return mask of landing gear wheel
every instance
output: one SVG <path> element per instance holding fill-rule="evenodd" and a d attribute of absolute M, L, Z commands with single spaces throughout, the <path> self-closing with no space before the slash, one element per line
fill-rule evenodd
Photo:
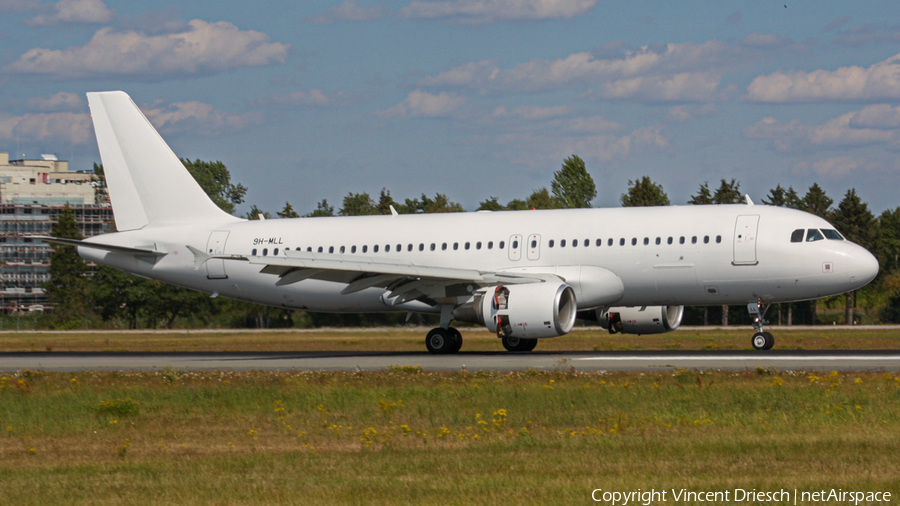
<path fill-rule="evenodd" d="M 752 344 L 755 350 L 767 350 L 771 349 L 774 345 L 774 337 L 771 333 L 767 332 L 757 332 L 752 339 Z"/>
<path fill-rule="evenodd" d="M 451 353 L 455 343 L 452 334 L 449 330 L 438 327 L 431 330 L 426 337 L 426 347 L 430 353 L 439 354 L 444 354 Z"/>
<path fill-rule="evenodd" d="M 507 351 L 514 352 L 530 352 L 536 347 L 537 339 L 523 339 L 516 337 L 502 337 L 502 344 Z"/>
<path fill-rule="evenodd" d="M 462 336 L 456 328 L 450 327 L 446 330 L 448 330 L 452 336 L 453 346 L 449 353 L 457 353 L 461 349 L 463 342 Z"/>
<path fill-rule="evenodd" d="M 766 344 L 764 349 L 767 350 L 771 349 L 774 345 L 775 342 L 774 337 L 771 333 L 767 332 L 763 332 L 764 337 L 765 335 L 766 340 Z"/>

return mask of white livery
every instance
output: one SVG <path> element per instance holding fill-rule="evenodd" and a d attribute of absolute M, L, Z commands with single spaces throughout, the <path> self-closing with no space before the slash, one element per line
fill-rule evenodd
<path fill-rule="evenodd" d="M 248 221 L 227 214 L 214 205 L 129 97 L 123 91 L 87 94 L 118 231 L 81 241 L 45 237 L 46 241 L 76 245 L 80 257 L 130 273 L 213 294 L 280 307 L 325 312 L 369 312 L 402 311 L 440 314 L 440 326 L 429 333 L 426 343 L 430 352 L 445 353 L 459 351 L 463 338 L 450 324 L 453 320 L 483 324 L 496 333 L 509 351 L 531 351 L 538 339 L 564 335 L 572 329 L 576 317 L 597 321 L 612 332 L 659 333 L 677 328 L 685 305 L 747 304 L 756 330 L 752 344 L 759 349 L 770 349 L 775 339 L 763 329 L 765 309 L 772 303 L 804 300 L 844 293 L 864 286 L 877 275 L 878 261 L 865 249 L 845 239 L 825 220 L 797 210 L 757 205 L 736 205 L 523 211 L 258 220 Z"/>

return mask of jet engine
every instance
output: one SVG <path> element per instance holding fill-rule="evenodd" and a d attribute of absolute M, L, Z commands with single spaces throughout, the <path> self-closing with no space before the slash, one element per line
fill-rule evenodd
<path fill-rule="evenodd" d="M 546 282 L 516 285 L 503 285 L 489 288 L 476 294 L 474 300 L 455 309 L 452 316 L 458 321 L 481 324 L 496 332 L 499 337 L 516 337 L 526 339 L 544 338 L 561 336 L 571 331 L 576 317 L 577 305 L 573 289 L 565 283 L 554 283 Z"/>
<path fill-rule="evenodd" d="M 658 334 L 673 331 L 680 325 L 683 317 L 684 306 L 637 306 L 633 307 L 613 307 L 605 310 L 601 309 L 578 313 L 579 318 L 597 322 L 603 328 L 608 330 L 611 334 L 619 332 L 629 334 Z"/>

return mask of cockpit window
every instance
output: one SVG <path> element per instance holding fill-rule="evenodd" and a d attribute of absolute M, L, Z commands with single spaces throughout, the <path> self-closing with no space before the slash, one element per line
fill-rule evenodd
<path fill-rule="evenodd" d="M 817 229 L 808 229 L 806 238 L 806 242 L 812 242 L 822 240 L 824 240 L 824 237 L 821 232 Z"/>
<path fill-rule="evenodd" d="M 791 242 L 794 243 L 798 243 L 803 241 L 804 233 L 804 229 L 797 229 L 792 232 L 791 237 Z"/>
<path fill-rule="evenodd" d="M 821 229 L 821 231 L 827 239 L 832 240 L 844 240 L 840 233 L 835 230 L 831 229 Z"/>

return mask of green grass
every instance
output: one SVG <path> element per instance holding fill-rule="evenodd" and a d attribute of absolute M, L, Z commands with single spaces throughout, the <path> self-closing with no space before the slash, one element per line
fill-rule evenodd
<path fill-rule="evenodd" d="M 429 328 L 393 329 L 249 332 L 240 330 L 219 332 L 187 331 L 180 333 L 128 333 L 114 332 L 92 333 L 51 332 L 39 333 L 0 332 L 0 350 L 5 351 L 297 351 L 379 351 L 420 352 L 425 349 L 424 338 Z M 633 335 L 611 335 L 601 329 L 577 330 L 561 337 L 540 340 L 536 351 L 707 350 L 730 350 L 751 349 L 750 340 L 752 329 L 748 326 L 735 328 L 681 329 L 667 334 L 639 336 Z M 900 330 L 893 328 L 873 328 L 843 329 L 821 326 L 810 330 L 774 329 L 777 349 L 831 350 L 836 349 L 900 349 Z M 490 332 L 461 328 L 464 344 L 462 351 L 503 351 L 500 341 Z"/>
<path fill-rule="evenodd" d="M 45 374 L 27 371 L 0 380 L 0 502 L 12 504 L 248 504 L 468 504 L 472 503 L 565 504 L 589 502 L 592 489 L 618 490 L 687 488 L 693 490 L 759 489 L 827 489 L 900 491 L 895 459 L 900 441 L 900 378 L 887 373 L 785 372 L 762 370 L 738 373 L 680 371 L 602 374 L 573 372 L 425 373 L 415 367 L 397 367 L 381 373 L 333 373 L 189 372 Z"/>

